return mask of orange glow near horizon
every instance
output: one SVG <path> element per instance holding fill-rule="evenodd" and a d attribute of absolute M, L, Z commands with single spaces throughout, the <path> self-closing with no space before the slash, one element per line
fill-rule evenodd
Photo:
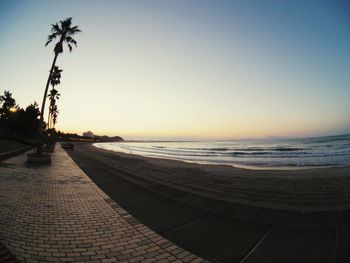
<path fill-rule="evenodd" d="M 329 8 L 330 3 L 310 3 L 306 5 L 292 1 L 282 4 L 254 1 L 116 1 L 75 1 L 69 4 L 69 10 L 59 2 L 33 0 L 28 3 L 13 1 L 0 2 L 0 17 L 4 24 L 0 46 L 0 87 L 11 91 L 20 107 L 25 107 L 35 101 L 40 104 L 49 69 L 53 58 L 53 44 L 44 47 L 51 24 L 72 15 L 74 25 L 78 25 L 83 32 L 76 36 L 79 45 L 71 53 L 65 48 L 64 53 L 58 56 L 57 65 L 63 69 L 61 83 L 57 88 L 61 96 L 57 102 L 59 113 L 56 129 L 80 134 L 89 130 L 98 135 L 117 135 L 128 138 L 138 137 L 205 138 L 259 138 L 271 136 L 306 137 L 350 133 L 350 82 L 349 21 L 342 9 L 335 5 Z M 24 46 L 22 40 L 24 35 L 26 40 Z M 28 33 L 28 28 L 35 29 Z"/>

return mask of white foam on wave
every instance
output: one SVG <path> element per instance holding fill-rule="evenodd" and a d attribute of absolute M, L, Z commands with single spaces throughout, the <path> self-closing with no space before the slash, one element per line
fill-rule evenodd
<path fill-rule="evenodd" d="M 280 140 L 246 140 L 218 141 L 174 142 L 129 142 L 107 143 L 96 143 L 95 146 L 109 150 L 151 157 L 171 159 L 197 163 L 234 165 L 232 166 L 256 169 L 301 169 L 319 167 L 342 166 L 350 165 L 350 135 L 315 138 Z"/>

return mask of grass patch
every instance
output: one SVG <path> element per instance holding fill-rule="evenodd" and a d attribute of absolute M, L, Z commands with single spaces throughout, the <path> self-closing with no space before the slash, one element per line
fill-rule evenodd
<path fill-rule="evenodd" d="M 0 154 L 7 152 L 8 152 L 22 148 L 24 148 L 26 145 L 25 144 L 14 140 L 4 139 L 0 139 Z"/>

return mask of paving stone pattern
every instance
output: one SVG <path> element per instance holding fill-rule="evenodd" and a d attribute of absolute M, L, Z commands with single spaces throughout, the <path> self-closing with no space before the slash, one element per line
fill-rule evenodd
<path fill-rule="evenodd" d="M 26 165 L 25 154 L 0 163 L 0 241 L 22 262 L 155 262 L 209 262 L 175 245 L 146 227 L 120 207 L 95 185 L 61 148 L 57 147 L 52 156 L 52 164 L 43 166 Z"/>
<path fill-rule="evenodd" d="M 0 262 L 3 263 L 17 263 L 19 262 L 13 254 L 0 242 Z"/>

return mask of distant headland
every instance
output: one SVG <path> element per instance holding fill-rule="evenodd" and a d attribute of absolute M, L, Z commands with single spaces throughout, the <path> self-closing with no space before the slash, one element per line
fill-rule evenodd
<path fill-rule="evenodd" d="M 118 136 L 112 136 L 112 137 L 104 135 L 102 136 L 95 135 L 94 137 L 97 141 L 102 142 L 117 142 L 124 141 L 124 139 L 122 137 Z"/>
<path fill-rule="evenodd" d="M 64 133 L 60 131 L 57 132 L 59 140 L 64 141 L 77 141 L 96 142 L 121 142 L 125 140 L 122 137 L 118 136 L 108 136 L 104 135 L 102 136 L 98 135 L 94 135 L 91 131 L 84 132 L 83 131 L 82 136 L 75 133 Z"/>

